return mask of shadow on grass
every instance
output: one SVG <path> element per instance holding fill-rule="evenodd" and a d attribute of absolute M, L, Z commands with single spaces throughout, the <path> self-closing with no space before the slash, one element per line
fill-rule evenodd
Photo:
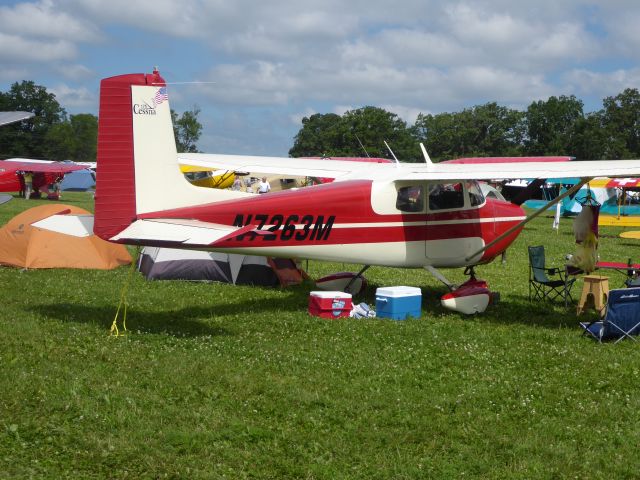
<path fill-rule="evenodd" d="M 450 291 L 443 286 L 423 288 L 423 298 L 422 305 L 423 313 L 427 318 L 431 316 L 436 317 L 444 315 L 458 315 L 463 319 L 505 325 L 511 325 L 516 324 L 554 329 L 564 326 L 576 326 L 590 315 L 584 314 L 579 320 L 576 316 L 576 302 L 569 303 L 565 309 L 563 301 L 545 302 L 530 302 L 527 295 L 512 294 L 505 298 L 501 298 L 497 305 L 490 305 L 484 313 L 473 315 L 467 315 L 450 311 L 441 306 L 440 298 Z M 370 284 L 364 296 L 365 298 L 359 301 L 371 302 L 375 307 L 375 292 L 377 285 Z"/>
<path fill-rule="evenodd" d="M 228 335 L 233 334 L 225 328 L 209 325 L 201 320 L 206 317 L 210 317 L 210 310 L 203 307 L 190 307 L 178 310 L 161 312 L 152 312 L 131 308 L 127 308 L 127 329 L 131 331 L 139 330 L 149 333 L 161 333 L 188 337 Z M 54 318 L 61 321 L 95 325 L 109 329 L 115 317 L 116 309 L 112 306 L 89 306 L 82 304 L 59 303 L 61 304 L 43 304 L 29 305 L 27 309 L 45 318 Z M 120 326 L 123 313 L 121 309 L 118 322 Z"/>
<path fill-rule="evenodd" d="M 568 326 L 578 327 L 578 323 L 588 317 L 586 313 L 580 319 L 576 315 L 576 302 L 569 302 L 565 308 L 563 300 L 551 301 L 530 301 L 527 295 L 512 295 L 507 299 L 503 300 L 494 306 L 490 306 L 482 316 L 482 320 L 503 325 L 518 324 L 555 329 Z"/>
<path fill-rule="evenodd" d="M 127 307 L 127 329 L 133 331 L 139 330 L 148 333 L 160 333 L 188 337 L 232 335 L 235 333 L 226 328 L 209 324 L 208 322 L 222 316 L 247 314 L 248 304 L 255 305 L 263 312 L 302 311 L 304 305 L 300 303 L 307 300 L 299 295 L 294 295 L 292 301 L 284 301 L 280 299 L 267 299 L 245 300 L 234 303 L 225 303 L 215 304 L 215 298 L 211 300 L 211 306 L 191 306 L 177 309 L 155 310 L 151 311 L 133 307 Z M 115 316 L 117 307 L 110 305 L 106 306 L 66 303 L 56 303 L 54 304 L 36 304 L 28 305 L 25 309 L 35 313 L 44 318 L 54 318 L 61 321 L 96 325 L 109 329 Z M 120 324 L 123 314 L 121 309 L 118 319 Z"/>

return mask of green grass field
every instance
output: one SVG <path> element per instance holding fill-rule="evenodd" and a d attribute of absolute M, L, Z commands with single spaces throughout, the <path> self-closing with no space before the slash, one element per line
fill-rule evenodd
<path fill-rule="evenodd" d="M 476 270 L 501 296 L 501 302 L 481 315 L 467 317 L 445 311 L 438 304 L 445 289 L 424 271 L 371 268 L 367 274 L 370 285 L 362 300 L 372 304 L 377 286 L 410 285 L 423 287 L 423 318 L 400 322 L 378 319 L 329 321 L 308 316 L 306 309 L 311 283 L 285 290 L 182 282 L 148 282 L 135 273 L 129 290 L 128 335 L 116 338 L 108 335 L 129 267 L 111 271 L 0 269 L 0 478 L 231 478 L 379 479 L 636 478 L 640 475 L 640 348 L 633 341 L 600 345 L 581 335 L 574 309 L 529 302 L 527 245 L 545 244 L 548 259 L 561 264 L 564 255 L 575 250 L 570 221 L 563 219 L 559 235 L 551 229 L 552 219 L 544 216 L 532 222 L 508 252 L 507 264 L 498 261 Z M 612 261 L 640 260 L 636 241 L 617 238 L 618 228 L 601 229 L 600 257 Z M 25 209 L 45 202 L 17 199 L 0 206 L 0 224 Z M 309 262 L 309 275 L 316 277 L 357 266 Z M 81 193 L 65 194 L 64 202 L 92 209 L 91 196 Z M 621 286 L 625 277 L 610 273 L 611 288 Z M 456 282 L 464 278 L 461 271 L 444 271 Z M 583 283 L 577 281 L 573 296 L 578 296 Z"/>

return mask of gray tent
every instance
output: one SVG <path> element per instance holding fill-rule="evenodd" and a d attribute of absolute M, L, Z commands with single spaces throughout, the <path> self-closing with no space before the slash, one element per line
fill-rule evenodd
<path fill-rule="evenodd" d="M 137 269 L 144 274 L 147 279 L 160 280 L 178 280 L 217 281 L 242 285 L 250 285 L 273 286 L 297 283 L 302 280 L 302 273 L 296 267 L 293 261 L 286 259 L 271 259 L 267 257 L 178 249 L 151 247 L 145 247 L 142 251 Z M 298 277 L 300 281 L 292 281 L 292 277 Z"/>

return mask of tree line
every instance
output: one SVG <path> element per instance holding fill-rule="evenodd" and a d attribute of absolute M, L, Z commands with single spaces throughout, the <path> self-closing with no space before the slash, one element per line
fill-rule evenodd
<path fill-rule="evenodd" d="M 382 140 L 387 141 L 399 161 L 424 162 L 419 143 L 423 143 L 433 161 L 463 157 L 568 155 L 584 160 L 640 158 L 640 94 L 637 88 L 628 88 L 619 94 L 603 99 L 603 109 L 585 114 L 583 102 L 574 96 L 555 96 L 531 103 L 525 111 L 505 107 L 492 102 L 451 113 L 420 114 L 413 125 L 409 125 L 395 114 L 380 108 L 369 106 L 349 111 L 344 114 L 316 114 L 303 118 L 301 127 L 288 154 L 294 157 L 311 156 L 353 156 L 390 157 L 390 153 Z"/>
<path fill-rule="evenodd" d="M 34 118 L 13 124 L 0 127 L 0 159 L 16 157 L 62 161 L 69 160 L 80 162 L 95 162 L 98 130 L 98 118 L 91 113 L 69 114 L 59 103 L 53 93 L 48 92 L 44 86 L 37 85 L 32 81 L 13 82 L 8 92 L 0 92 L 0 111 L 29 111 L 35 114 Z M 202 131 L 202 126 L 198 121 L 199 108 L 194 106 L 192 110 L 186 111 L 179 116 L 175 111 L 171 111 L 177 147 L 179 152 L 198 152 L 196 144 Z"/>
<path fill-rule="evenodd" d="M 396 114 L 375 106 L 367 106 L 338 115 L 334 113 L 316 114 L 304 118 L 289 153 L 291 157 L 314 156 L 353 156 L 390 157 L 385 140 L 400 161 L 423 162 L 419 143 L 423 143 L 433 161 L 462 157 L 488 156 L 570 155 L 583 160 L 640 158 L 640 94 L 637 88 L 629 88 L 617 95 L 605 98 L 601 110 L 585 113 L 583 102 L 574 96 L 554 96 L 530 104 L 525 111 L 509 108 L 492 102 L 453 112 L 419 115 L 413 125 L 409 125 Z M 34 118 L 0 128 L 0 158 L 19 157 L 56 160 L 95 161 L 98 125 L 97 116 L 87 113 L 68 115 L 54 95 L 32 81 L 15 82 L 7 92 L 0 92 L 0 111 L 22 110 L 36 113 Z M 202 128 L 198 118 L 201 109 L 196 106 L 180 115 L 171 111 L 178 152 L 196 152 Z"/>

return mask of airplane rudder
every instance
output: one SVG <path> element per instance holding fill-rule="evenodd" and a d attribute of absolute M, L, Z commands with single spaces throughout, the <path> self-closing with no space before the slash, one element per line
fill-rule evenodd
<path fill-rule="evenodd" d="M 128 74 L 102 79 L 100 86 L 100 98 L 98 128 L 96 184 L 94 233 L 104 239 L 109 239 L 128 226 L 136 217 L 134 146 L 131 85 L 147 85 L 150 80 L 159 82 L 163 79 L 155 73 L 151 75 L 139 74 Z"/>

